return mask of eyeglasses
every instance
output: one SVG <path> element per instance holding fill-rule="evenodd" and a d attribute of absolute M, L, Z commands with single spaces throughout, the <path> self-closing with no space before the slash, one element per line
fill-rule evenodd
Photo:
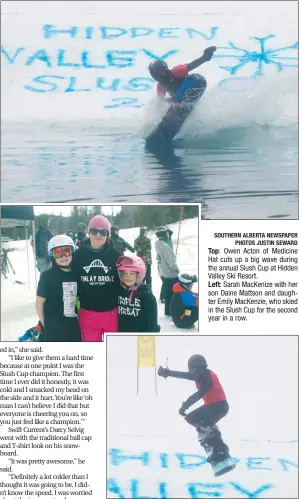
<path fill-rule="evenodd" d="M 120 257 L 119 257 L 116 263 L 117 268 L 118 267 L 122 265 L 127 266 L 131 266 L 133 263 L 133 259 L 127 256 L 122 256 Z"/>
<path fill-rule="evenodd" d="M 69 246 L 65 247 L 61 247 L 55 248 L 51 251 L 51 257 L 52 255 L 55 259 L 59 259 L 64 257 L 68 257 L 72 256 L 73 250 L 73 248 Z"/>
<path fill-rule="evenodd" d="M 91 230 L 89 231 L 91 235 L 98 235 L 98 234 L 102 236 L 108 236 L 108 234 L 109 234 L 107 230 L 102 229 L 98 229 L 92 228 L 93 229 L 89 229 Z"/>

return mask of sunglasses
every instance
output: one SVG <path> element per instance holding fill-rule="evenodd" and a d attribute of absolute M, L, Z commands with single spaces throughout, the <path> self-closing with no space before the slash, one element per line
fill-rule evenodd
<path fill-rule="evenodd" d="M 91 235 L 98 235 L 98 234 L 102 236 L 108 236 L 109 234 L 107 230 L 101 229 L 97 229 L 91 228 L 93 229 L 89 229 L 91 230 L 89 231 Z"/>
<path fill-rule="evenodd" d="M 56 259 L 59 259 L 64 257 L 68 257 L 72 256 L 73 250 L 73 248 L 68 246 L 69 247 L 59 247 L 52 250 L 51 255 L 52 256 Z"/>
<path fill-rule="evenodd" d="M 127 266 L 131 266 L 133 263 L 133 259 L 127 256 L 122 256 L 120 257 L 119 257 L 116 263 L 116 265 L 117 267 L 122 265 Z"/>

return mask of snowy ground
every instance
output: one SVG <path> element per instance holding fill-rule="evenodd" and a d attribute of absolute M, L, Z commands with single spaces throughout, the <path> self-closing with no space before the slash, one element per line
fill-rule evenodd
<path fill-rule="evenodd" d="M 219 424 L 224 440 L 229 446 L 232 457 L 237 461 L 236 470 L 216 479 L 197 441 L 195 430 L 185 422 L 178 412 L 181 402 L 195 391 L 194 383 L 182 380 L 157 378 L 157 397 L 155 393 L 155 383 L 154 368 L 139 368 L 139 394 L 137 395 L 136 375 L 137 337 L 110 336 L 107 340 L 107 406 L 108 498 L 197 498 L 201 497 L 252 498 L 298 498 L 298 337 L 255 337 L 157 336 L 156 342 L 157 367 L 161 364 L 165 366 L 167 359 L 169 368 L 186 371 L 187 360 L 193 353 L 200 353 L 206 356 L 210 368 L 215 371 L 224 387 L 230 407 L 229 413 Z"/>
<path fill-rule="evenodd" d="M 3 248 L 14 247 L 17 251 L 9 253 L 9 258 L 15 271 L 15 275 L 11 272 L 6 281 L 1 275 L 1 341 L 15 341 L 27 329 L 37 323 L 37 319 L 35 311 L 35 271 L 33 251 L 29 245 L 28 251 L 29 269 L 28 271 L 26 241 L 15 241 L 17 242 L 4 243 Z M 198 219 L 190 219 L 182 221 L 177 256 L 177 261 L 181 272 L 186 272 L 198 275 Z M 162 331 L 175 334 L 179 331 L 174 325 L 170 319 L 164 316 L 164 307 L 159 301 L 159 297 L 161 285 L 161 281 L 157 271 L 155 248 L 156 235 L 150 232 L 149 236 L 152 241 L 152 249 L 153 263 L 152 268 L 153 288 L 153 292 L 157 299 L 158 307 L 159 323 Z M 120 235 L 132 245 L 135 239 L 139 234 L 139 228 L 120 230 Z M 173 236 L 174 248 L 176 252 L 179 223 L 169 225 L 174 232 Z M 16 280 L 23 282 L 24 284 L 16 283 Z M 194 290 L 198 290 L 195 284 Z M 38 278 L 40 273 L 36 272 Z M 196 332 L 197 328 L 192 331 Z"/>

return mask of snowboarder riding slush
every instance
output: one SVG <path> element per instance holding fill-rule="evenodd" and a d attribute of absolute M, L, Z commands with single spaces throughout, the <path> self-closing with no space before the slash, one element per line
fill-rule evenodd
<path fill-rule="evenodd" d="M 149 66 L 149 71 L 153 79 L 157 81 L 157 93 L 158 97 L 163 98 L 167 92 L 173 97 L 175 96 L 185 80 L 188 76 L 190 71 L 195 69 L 211 59 L 216 49 L 215 45 L 205 49 L 203 55 L 199 58 L 191 62 L 191 63 L 179 65 L 174 67 L 170 70 L 166 62 L 160 59 L 153 61 Z M 202 94 L 205 91 L 207 84 L 205 79 L 201 74 L 202 82 Z"/>

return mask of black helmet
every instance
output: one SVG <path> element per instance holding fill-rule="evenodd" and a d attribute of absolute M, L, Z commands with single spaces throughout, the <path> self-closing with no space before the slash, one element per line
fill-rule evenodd
<path fill-rule="evenodd" d="M 149 68 L 148 68 L 151 75 L 154 79 L 164 74 L 169 70 L 167 65 L 166 62 L 160 59 L 157 59 L 150 63 Z"/>
<path fill-rule="evenodd" d="M 118 226 L 112 226 L 111 228 L 111 232 L 115 232 L 114 233 L 119 231 L 120 230 Z"/>
<path fill-rule="evenodd" d="M 189 289 L 191 288 L 193 284 L 197 282 L 197 278 L 196 275 L 182 274 L 181 274 L 179 278 L 179 282 L 184 288 Z"/>
<path fill-rule="evenodd" d="M 166 238 L 170 237 L 169 236 L 169 230 L 167 226 L 161 226 L 156 229 L 155 233 L 157 237 Z"/>
<path fill-rule="evenodd" d="M 141 227 L 140 230 L 140 236 L 142 237 L 144 236 L 147 231 L 148 233 L 148 229 L 145 227 Z"/>
<path fill-rule="evenodd" d="M 207 364 L 206 360 L 203 356 L 199 354 L 195 354 L 190 357 L 188 361 L 188 368 L 189 372 L 192 371 L 197 370 L 202 368 L 205 369 L 207 368 Z"/>

